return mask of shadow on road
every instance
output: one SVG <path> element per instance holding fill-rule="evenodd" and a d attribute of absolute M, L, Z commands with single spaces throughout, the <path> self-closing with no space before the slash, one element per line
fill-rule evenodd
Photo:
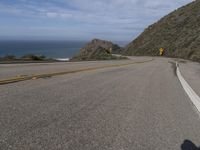
<path fill-rule="evenodd" d="M 189 140 L 185 140 L 183 144 L 181 146 L 181 150 L 200 150 L 200 148 L 195 145 L 194 143 Z"/>

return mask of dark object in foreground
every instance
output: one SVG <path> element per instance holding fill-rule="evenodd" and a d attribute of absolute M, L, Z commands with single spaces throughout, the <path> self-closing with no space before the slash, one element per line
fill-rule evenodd
<path fill-rule="evenodd" d="M 185 140 L 183 144 L 181 145 L 181 149 L 184 150 L 200 150 L 200 148 L 199 148 L 192 142 L 188 140 Z"/>

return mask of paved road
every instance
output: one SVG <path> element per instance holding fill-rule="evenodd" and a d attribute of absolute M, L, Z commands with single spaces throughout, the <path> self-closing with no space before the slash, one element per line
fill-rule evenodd
<path fill-rule="evenodd" d="M 102 150 L 181 150 L 181 145 L 185 140 L 189 140 L 198 146 L 200 145 L 200 117 L 190 100 L 182 88 L 175 74 L 174 65 L 173 60 L 169 59 L 155 58 L 154 61 L 142 64 L 138 64 L 116 68 L 111 68 L 54 77 L 53 78 L 33 80 L 0 86 L 0 149 L 5 150 Z M 1 72 L 8 75 L 16 69 L 11 67 L 9 72 L 7 69 Z M 189 143 L 187 141 L 182 147 L 183 150 L 187 150 L 185 146 Z M 39 71 L 41 66 L 34 67 Z M 87 61 L 84 66 L 88 66 Z M 100 63 L 95 62 L 96 65 Z"/>
<path fill-rule="evenodd" d="M 151 58 L 137 57 L 130 57 L 131 60 L 117 61 L 90 61 L 82 63 L 83 62 L 69 62 L 51 63 L 47 63 L 29 64 L 0 64 L 0 79 L 2 79 L 16 76 L 21 75 L 29 75 L 43 73 L 43 72 L 48 73 L 56 72 L 67 71 L 76 69 L 80 69 L 90 67 L 95 67 L 114 64 L 128 63 L 132 61 L 140 61 L 148 59 L 148 60 Z"/>

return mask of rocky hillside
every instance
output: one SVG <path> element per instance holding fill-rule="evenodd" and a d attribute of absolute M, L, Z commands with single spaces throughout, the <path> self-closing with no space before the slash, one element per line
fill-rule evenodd
<path fill-rule="evenodd" d="M 195 60 L 200 61 L 200 0 L 197 0 L 183 7 L 176 10 L 163 18 L 156 23 L 148 27 L 141 35 L 128 45 L 125 49 L 125 55 L 158 55 L 159 48 L 163 47 L 165 50 L 165 55 L 171 57 L 178 57 Z"/>
<path fill-rule="evenodd" d="M 72 58 L 72 60 L 103 60 L 114 59 L 118 59 L 118 57 L 112 55 L 112 54 L 116 54 L 121 53 L 122 49 L 118 45 L 114 44 L 111 42 L 98 39 L 94 39 L 89 43 L 85 45 L 86 46 L 82 48 L 77 55 Z"/>

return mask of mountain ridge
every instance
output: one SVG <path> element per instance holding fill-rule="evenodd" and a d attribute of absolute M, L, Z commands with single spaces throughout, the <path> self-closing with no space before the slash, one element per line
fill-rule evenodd
<path fill-rule="evenodd" d="M 190 3 L 174 11 L 160 19 L 159 21 L 151 25 L 147 28 L 134 40 L 125 47 L 125 51 L 123 53 L 126 55 L 137 55 L 135 56 L 146 55 L 155 56 L 159 55 L 159 48 L 165 48 L 165 56 L 172 57 L 177 57 L 194 60 L 200 61 L 200 0 L 195 1 Z"/>

